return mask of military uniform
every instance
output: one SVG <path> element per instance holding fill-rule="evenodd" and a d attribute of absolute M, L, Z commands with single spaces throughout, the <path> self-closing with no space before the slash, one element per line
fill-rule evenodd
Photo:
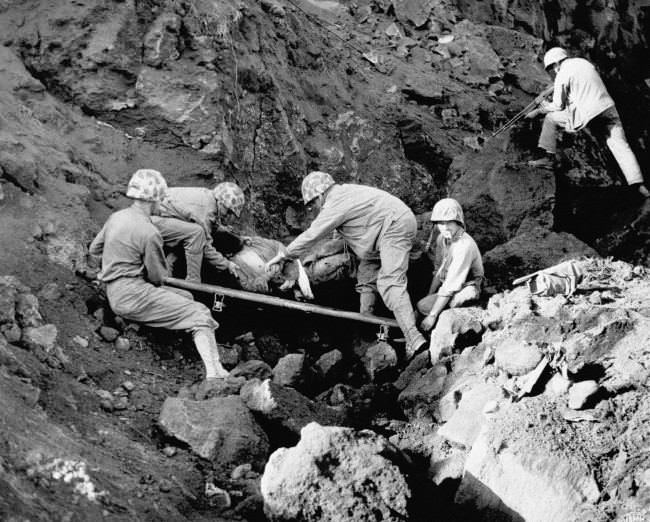
<path fill-rule="evenodd" d="M 205 305 L 195 302 L 189 292 L 177 291 L 160 286 L 167 272 L 163 250 L 162 237 L 145 212 L 135 206 L 113 213 L 91 244 L 89 254 L 102 257 L 102 268 L 98 278 L 106 284 L 106 291 L 110 306 L 115 313 L 125 318 L 152 326 L 176 330 L 185 330 L 194 333 L 202 329 L 214 330 L 218 325 Z"/>
<path fill-rule="evenodd" d="M 406 338 L 408 351 L 412 351 L 425 342 L 415 324 L 415 316 L 407 289 L 407 272 L 410 252 L 416 235 L 417 227 L 416 219 L 407 205 L 393 195 L 376 188 L 353 184 L 332 185 L 327 194 L 319 214 L 308 229 L 297 237 L 287 248 L 287 258 L 298 258 L 306 252 L 319 240 L 336 230 L 360 260 L 357 289 L 362 295 L 373 293 L 376 288 L 388 308 L 392 311 Z"/>

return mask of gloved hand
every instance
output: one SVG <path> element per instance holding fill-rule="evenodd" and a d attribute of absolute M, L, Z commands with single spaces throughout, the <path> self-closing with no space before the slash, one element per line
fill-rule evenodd
<path fill-rule="evenodd" d="M 280 252 L 265 264 L 265 269 L 268 273 L 272 273 L 276 270 L 274 266 L 278 265 L 287 257 L 284 253 Z"/>
<path fill-rule="evenodd" d="M 245 246 L 252 246 L 252 240 L 250 236 L 242 236 L 240 237 L 241 243 Z"/>
<path fill-rule="evenodd" d="M 233 262 L 229 262 L 227 269 L 230 274 L 237 279 L 241 278 L 240 277 L 240 270 L 238 266 L 238 265 Z"/>

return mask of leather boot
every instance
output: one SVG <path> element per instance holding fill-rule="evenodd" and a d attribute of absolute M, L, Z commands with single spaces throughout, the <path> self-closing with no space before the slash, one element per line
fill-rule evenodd
<path fill-rule="evenodd" d="M 409 361 L 417 353 L 426 348 L 426 341 L 424 337 L 417 328 L 415 321 L 415 315 L 410 300 L 408 296 L 404 296 L 393 311 L 393 313 L 404 335 L 406 343 L 405 350 L 406 360 Z"/>

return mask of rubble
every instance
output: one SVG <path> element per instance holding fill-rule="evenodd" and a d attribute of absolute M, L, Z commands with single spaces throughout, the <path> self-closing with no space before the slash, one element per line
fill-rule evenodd
<path fill-rule="evenodd" d="M 474 387 L 462 394 L 457 408 L 446 423 L 440 427 L 437 433 L 452 444 L 468 450 L 472 448 L 485 420 L 484 409 L 489 403 L 503 399 L 503 392 L 499 387 L 492 384 L 482 384 Z"/>
<path fill-rule="evenodd" d="M 488 137 L 551 82 L 538 58 L 552 41 L 594 61 L 612 90 L 633 148 L 647 151 L 647 87 L 634 73 L 644 64 L 643 9 L 636 2 L 550 2 L 443 2 L 387 0 L 353 3 L 302 1 L 299 5 L 243 1 L 65 3 L 40 0 L 2 3 L 0 21 L 0 243 L 0 280 L 0 455 L 3 492 L 14 517 L 98 520 L 123 512 L 135 519 L 201 518 L 209 508 L 219 517 L 261 520 L 264 503 L 271 518 L 340 518 L 348 507 L 351 520 L 427 518 L 433 512 L 448 520 L 475 517 L 543 520 L 648 518 L 649 483 L 647 450 L 650 324 L 648 269 L 597 255 L 648 265 L 648 205 L 620 183 L 597 142 L 586 136 L 565 135 L 554 172 L 525 166 L 534 148 L 538 122 L 524 120 L 493 139 Z M 200 362 L 186 334 L 161 335 L 113 316 L 95 271 L 86 266 L 87 245 L 109 212 L 125 205 L 124 186 L 135 165 L 162 168 L 170 185 L 211 186 L 232 179 L 246 187 L 247 208 L 233 230 L 259 243 L 238 253 L 219 242 L 226 255 L 248 271 L 239 283 L 245 288 L 304 299 L 296 287 L 293 263 L 274 281 L 267 277 L 263 263 L 310 222 L 299 193 L 299 180 L 310 168 L 331 172 L 337 181 L 375 185 L 403 199 L 419 217 L 409 276 L 413 299 L 426 290 L 432 262 L 424 248 L 430 207 L 441 197 L 454 196 L 465 206 L 468 228 L 484 255 L 487 280 L 477 307 L 444 311 L 432 335 L 431 352 L 418 355 L 406 368 L 396 359 L 393 339 L 372 348 L 357 326 L 345 330 L 227 301 L 216 335 L 224 362 L 235 377 L 203 383 Z M 302 260 L 317 301 L 354 310 L 357 259 L 339 240 L 330 240 Z M 589 276 L 572 297 L 533 298 L 525 287 L 510 290 L 513 279 L 564 260 L 584 256 Z M 257 473 L 266 463 L 270 446 L 295 443 L 303 427 L 302 441 L 269 463 L 263 498 Z M 204 265 L 204 280 L 220 282 L 221 275 Z M 332 427 L 309 428 L 312 419 Z M 149 430 L 157 417 L 165 429 Z M 341 423 L 375 431 L 346 430 Z M 424 469 L 408 469 L 409 458 Z M 406 452 L 395 451 L 383 434 Z"/>
<path fill-rule="evenodd" d="M 300 383 L 303 377 L 303 370 L 305 362 L 305 358 L 304 354 L 294 353 L 296 354 L 289 354 L 281 358 L 273 369 L 273 382 L 274 382 L 282 386 L 294 386 L 299 383 Z"/>
<path fill-rule="evenodd" d="M 370 346 L 363 355 L 362 360 L 367 373 L 370 379 L 374 380 L 384 373 L 396 367 L 398 362 L 397 353 L 391 345 L 385 342 L 380 341 Z"/>
<path fill-rule="evenodd" d="M 107 326 L 101 326 L 99 330 L 100 335 L 105 341 L 110 342 L 116 341 L 120 333 L 117 329 Z"/>
<path fill-rule="evenodd" d="M 442 391 L 447 373 L 445 366 L 440 364 L 436 364 L 431 368 L 413 378 L 403 391 L 399 394 L 398 401 L 403 411 L 409 416 L 418 416 L 432 413 L 434 403 Z"/>
<path fill-rule="evenodd" d="M 269 421 L 297 435 L 303 427 L 313 421 L 323 425 L 336 425 L 344 422 L 344 417 L 336 410 L 325 405 L 318 404 L 291 388 L 279 386 L 268 379 L 262 381 L 258 379 L 248 381 L 242 388 L 240 394 L 242 399 L 250 410 L 260 414 Z"/>
<path fill-rule="evenodd" d="M 586 463 L 562 451 L 554 442 L 556 437 L 563 437 L 554 428 L 559 421 L 556 413 L 546 417 L 551 424 L 544 429 L 545 442 L 541 443 L 536 434 L 541 427 L 536 427 L 534 432 L 527 427 L 531 415 L 536 414 L 526 407 L 513 406 L 505 411 L 495 413 L 485 423 L 473 444 L 465 464 L 465 471 L 455 502 L 471 505 L 477 513 L 496 512 L 503 516 L 520 517 L 526 520 L 567 520 L 579 515 L 583 505 L 598 501 L 600 491 Z"/>
<path fill-rule="evenodd" d="M 38 327 L 30 327 L 24 328 L 22 332 L 21 343 L 27 348 L 33 350 L 41 349 L 49 353 L 53 351 L 57 340 L 58 330 L 52 323 Z"/>
<path fill-rule="evenodd" d="M 535 368 L 542 358 L 542 352 L 538 349 L 536 344 L 520 340 L 516 340 L 510 337 L 506 337 L 498 340 L 499 341 L 490 340 L 490 343 L 496 346 L 495 353 L 495 362 L 496 366 L 511 375 L 517 376 L 526 374 Z"/>
<path fill-rule="evenodd" d="M 251 379 L 267 379 L 273 376 L 273 370 L 268 364 L 260 360 L 251 360 L 240 363 L 230 371 L 230 376 L 234 378 L 239 377 L 243 377 L 248 380 Z"/>
<path fill-rule="evenodd" d="M 429 350 L 432 364 L 435 364 L 442 356 L 451 354 L 454 349 L 461 349 L 466 346 L 477 344 L 484 329 L 482 322 L 483 311 L 479 308 L 471 307 L 469 308 L 455 308 L 446 310 L 441 313 L 434 329 L 432 330 Z"/>
<path fill-rule="evenodd" d="M 342 369 L 343 355 L 339 350 L 335 349 L 328 352 L 320 356 L 314 365 L 317 375 L 322 379 L 326 381 L 331 381 L 340 378 L 340 373 Z"/>
<path fill-rule="evenodd" d="M 599 387 L 598 383 L 592 380 L 587 381 L 583 381 L 573 384 L 568 391 L 568 405 L 570 409 L 578 410 L 582 409 L 591 397 L 598 391 Z"/>
<path fill-rule="evenodd" d="M 401 471 L 393 462 L 400 459 L 391 446 L 384 438 L 369 431 L 356 432 L 352 429 L 336 427 L 322 427 L 314 422 L 302 428 L 299 444 L 292 448 L 280 448 L 272 454 L 265 468 L 261 484 L 265 514 L 272 520 L 295 520 L 316 521 L 324 518 L 342 520 L 366 520 L 380 518 L 384 520 L 405 520 L 408 515 L 408 503 L 411 492 Z"/>

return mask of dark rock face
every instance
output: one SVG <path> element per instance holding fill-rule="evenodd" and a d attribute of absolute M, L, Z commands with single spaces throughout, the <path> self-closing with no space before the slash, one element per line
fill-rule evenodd
<path fill-rule="evenodd" d="M 595 61 L 616 99 L 632 146 L 644 165 L 647 161 L 647 94 L 638 67 L 645 56 L 643 8 L 633 3 L 585 6 L 571 2 L 394 2 L 391 10 L 379 3 L 350 7 L 340 4 L 312 8 L 319 17 L 340 20 L 356 48 L 341 47 L 293 7 L 229 2 L 149 2 L 89 3 L 75 7 L 44 0 L 26 6 L 19 2 L 4 2 L 0 26 L 6 45 L 0 57 L 4 68 L 1 104 L 9 126 L 0 151 L 1 179 L 22 191 L 45 194 L 53 212 L 64 216 L 65 226 L 46 242 L 49 256 L 69 265 L 79 261 L 79 230 L 87 230 L 90 216 L 104 218 L 102 203 L 85 206 L 85 201 L 116 203 L 115 189 L 137 167 L 146 164 L 163 170 L 171 184 L 207 184 L 227 178 L 240 182 L 249 194 L 249 209 L 242 226 L 277 237 L 295 232 L 285 218 L 287 207 L 299 209 L 299 180 L 311 167 L 332 172 L 338 180 L 374 184 L 401 197 L 419 214 L 450 191 L 468 205 L 468 221 L 485 251 L 511 240 L 533 224 L 573 232 L 603 253 L 614 252 L 637 258 L 646 254 L 630 246 L 637 237 L 616 235 L 630 219 L 616 219 L 631 203 L 622 198 L 599 215 L 613 226 L 598 233 L 576 225 L 598 215 L 593 193 L 582 197 L 595 180 L 609 191 L 617 171 L 590 139 L 576 138 L 563 141 L 564 159 L 557 181 L 547 173 L 528 171 L 523 161 L 534 144 L 532 129 L 514 128 L 510 142 L 482 142 L 550 81 L 537 61 L 545 48 L 558 43 Z M 62 205 L 54 205 L 61 194 L 75 194 Z M 112 127 L 99 126 L 86 115 L 94 116 Z"/>

